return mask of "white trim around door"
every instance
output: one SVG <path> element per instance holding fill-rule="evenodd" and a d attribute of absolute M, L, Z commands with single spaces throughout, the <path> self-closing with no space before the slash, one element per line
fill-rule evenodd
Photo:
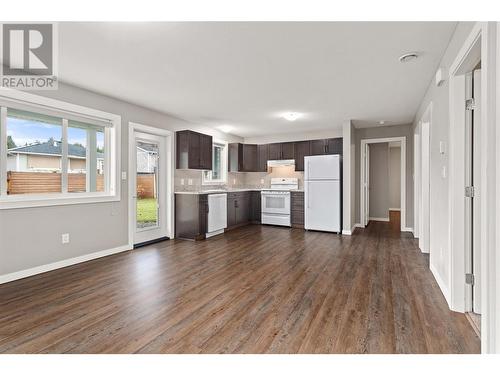
<path fill-rule="evenodd" d="M 500 55 L 498 50 L 500 35 L 497 22 L 477 22 L 461 48 L 450 68 L 450 122 L 449 134 L 450 138 L 449 199 L 449 245 L 451 249 L 449 263 L 449 288 L 451 297 L 450 309 L 461 312 L 465 311 L 466 295 L 465 270 L 466 250 L 464 244 L 465 201 L 464 197 L 465 175 L 464 167 L 465 149 L 465 74 L 473 70 L 479 61 L 481 62 L 481 81 L 480 162 L 481 166 L 480 181 L 480 189 L 477 193 L 481 195 L 480 210 L 481 223 L 480 234 L 481 260 L 481 347 L 482 353 L 500 353 L 500 322 L 498 318 L 498 308 L 500 304 L 500 288 L 498 274 L 500 266 L 498 254 L 498 211 L 496 207 L 500 198 L 494 194 L 499 191 L 497 183 L 499 169 L 498 154 L 498 131 L 495 112 L 498 102 L 495 70 L 500 70 Z"/>
<path fill-rule="evenodd" d="M 159 209 L 163 211 L 158 215 L 161 221 L 158 233 L 160 237 L 164 237 L 173 238 L 174 232 L 174 161 L 173 157 L 174 145 L 174 133 L 168 130 L 158 128 L 131 122 L 129 124 L 129 139 L 128 182 L 128 241 L 131 248 L 137 243 L 136 239 L 136 225 L 135 208 L 136 200 L 134 197 L 136 193 L 136 164 L 135 160 L 136 148 L 136 133 L 143 133 L 146 137 L 150 134 L 152 139 L 158 137 L 162 139 L 161 146 L 165 150 L 162 150 L 160 158 L 160 168 L 159 172 L 163 186 L 160 184 L 159 193 L 162 197 L 162 203 Z"/>
<path fill-rule="evenodd" d="M 368 139 L 361 139 L 360 156 L 360 216 L 361 226 L 364 227 L 368 224 L 368 216 L 365 208 L 365 204 L 368 200 L 365 182 L 367 179 L 367 170 L 365 160 L 367 156 L 367 149 L 369 144 L 391 142 L 401 142 L 401 182 L 400 186 L 401 190 L 401 213 L 400 217 L 401 225 L 401 231 L 414 231 L 410 228 L 407 228 L 406 223 L 406 137 L 401 137 L 378 138 Z"/>

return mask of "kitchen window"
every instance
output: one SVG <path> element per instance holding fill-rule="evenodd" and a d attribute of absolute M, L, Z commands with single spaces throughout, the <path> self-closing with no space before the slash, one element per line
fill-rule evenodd
<path fill-rule="evenodd" d="M 0 95 L 0 208 L 13 208 L 97 202 L 119 200 L 119 147 L 119 135 L 120 117 L 99 111 L 29 94 L 9 91 Z"/>
<path fill-rule="evenodd" d="M 212 171 L 203 171 L 202 178 L 202 183 L 205 185 L 212 185 L 225 184 L 227 181 L 227 143 L 219 141 L 213 141 L 212 166 Z"/>

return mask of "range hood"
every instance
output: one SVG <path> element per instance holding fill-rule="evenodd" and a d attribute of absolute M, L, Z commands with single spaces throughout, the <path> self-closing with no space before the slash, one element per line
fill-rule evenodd
<path fill-rule="evenodd" d="M 267 167 L 270 168 L 274 167 L 291 166 L 295 166 L 295 160 L 293 159 L 289 159 L 285 160 L 268 160 L 267 163 Z"/>

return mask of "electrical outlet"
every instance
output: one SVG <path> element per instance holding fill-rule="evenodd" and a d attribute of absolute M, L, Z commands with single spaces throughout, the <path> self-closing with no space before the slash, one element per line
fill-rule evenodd
<path fill-rule="evenodd" d="M 236 185 L 236 179 L 233 179 L 233 185 Z"/>
<path fill-rule="evenodd" d="M 70 241 L 69 233 L 65 233 L 61 235 L 61 240 L 62 244 L 68 244 Z"/>
<path fill-rule="evenodd" d="M 182 185 L 186 185 L 185 184 L 184 178 L 181 178 L 180 180 L 180 184 Z"/>
<path fill-rule="evenodd" d="M 188 185 L 193 185 L 193 179 L 189 178 L 191 179 L 188 179 Z"/>
<path fill-rule="evenodd" d="M 441 174 L 443 179 L 445 179 L 447 175 L 447 173 L 446 166 L 442 166 Z"/>
<path fill-rule="evenodd" d="M 264 179 L 260 179 L 260 183 L 263 184 L 264 184 Z"/>

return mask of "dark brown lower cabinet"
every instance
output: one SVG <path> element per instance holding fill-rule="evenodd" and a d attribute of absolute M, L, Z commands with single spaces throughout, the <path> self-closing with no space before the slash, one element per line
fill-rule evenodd
<path fill-rule="evenodd" d="M 304 192 L 291 192 L 291 223 L 292 227 L 300 228 L 304 228 Z"/>
<path fill-rule="evenodd" d="M 252 191 L 250 192 L 251 200 L 250 204 L 251 210 L 250 217 L 250 221 L 254 223 L 260 223 L 261 221 L 261 192 L 259 191 Z"/>
<path fill-rule="evenodd" d="M 195 240 L 201 240 L 206 238 L 207 226 L 208 202 L 208 194 L 175 194 L 175 237 L 177 238 Z"/>
<path fill-rule="evenodd" d="M 228 229 L 229 229 L 249 223 L 250 219 L 250 203 L 251 199 L 250 192 L 232 192 L 227 194 L 228 199 L 227 204 L 227 225 Z"/>

